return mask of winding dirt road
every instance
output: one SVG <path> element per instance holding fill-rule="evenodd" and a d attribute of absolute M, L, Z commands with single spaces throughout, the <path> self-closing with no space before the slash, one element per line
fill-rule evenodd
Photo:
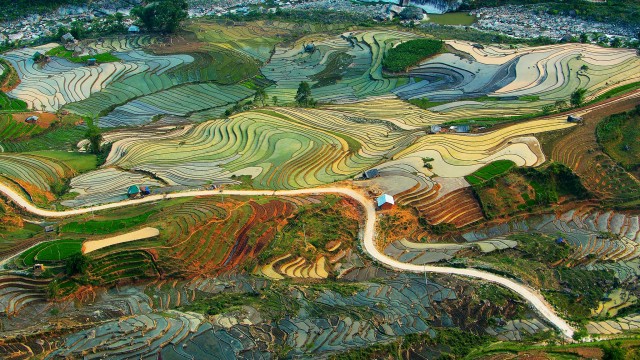
<path fill-rule="evenodd" d="M 425 272 L 460 275 L 484 280 L 501 285 L 521 295 L 535 310 L 569 338 L 573 336 L 574 330 L 572 326 L 559 317 L 538 291 L 518 282 L 488 272 L 472 269 L 418 265 L 400 262 L 387 256 L 379 251 L 375 245 L 375 235 L 376 213 L 373 201 L 362 194 L 352 189 L 331 187 L 323 188 L 273 191 L 265 190 L 215 190 L 193 191 L 149 196 L 139 199 L 131 200 L 91 207 L 62 211 L 51 211 L 38 208 L 7 186 L 0 184 L 0 191 L 17 205 L 29 212 L 42 217 L 57 218 L 83 214 L 95 211 L 131 206 L 135 206 L 139 204 L 174 198 L 201 196 L 230 195 L 251 196 L 283 196 L 321 194 L 338 194 L 350 197 L 359 202 L 364 207 L 366 218 L 363 239 L 364 250 L 375 260 L 380 263 L 397 270 L 415 272 Z"/>

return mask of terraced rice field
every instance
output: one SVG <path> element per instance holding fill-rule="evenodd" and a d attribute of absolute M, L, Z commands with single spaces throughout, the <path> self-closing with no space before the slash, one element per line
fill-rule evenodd
<path fill-rule="evenodd" d="M 356 101 L 363 98 L 379 95 L 389 94 L 391 90 L 407 81 L 401 78 L 387 78 L 382 75 L 382 58 L 387 50 L 400 42 L 415 38 L 414 34 L 394 31 L 363 31 L 345 33 L 337 37 L 313 42 L 313 51 L 305 51 L 306 39 L 301 40 L 288 47 L 277 48 L 269 61 L 261 70 L 264 76 L 277 84 L 267 89 L 267 93 L 270 97 L 277 96 L 279 101 L 292 102 L 299 83 L 305 81 L 312 85 L 312 96 L 318 101 L 339 103 Z M 345 63 L 341 66 L 337 64 L 335 59 L 340 55 Z M 334 80 L 327 82 L 323 75 L 328 75 Z"/>
<path fill-rule="evenodd" d="M 395 155 L 391 160 L 407 162 L 421 162 L 423 157 L 433 158 L 432 164 L 434 173 L 444 177 L 460 177 L 468 175 L 490 162 L 498 160 L 510 160 L 518 166 L 535 166 L 541 164 L 545 159 L 537 139 L 529 135 L 543 132 L 557 130 L 573 126 L 562 118 L 557 118 L 524 122 L 502 128 L 492 132 L 475 135 L 455 134 L 436 134 L 422 137 L 414 144 Z"/>
<path fill-rule="evenodd" d="M 17 316 L 23 309 L 31 304 L 38 302 L 44 302 L 46 299 L 46 287 L 49 281 L 47 280 L 33 279 L 25 277 L 13 275 L 4 275 L 0 277 L 0 312 L 6 316 Z"/>
<path fill-rule="evenodd" d="M 38 125 L 34 124 L 28 124 L 23 122 L 19 122 L 13 119 L 10 115 L 6 115 L 2 114 L 0 117 L 0 144 L 4 141 L 18 139 L 24 137 L 26 137 L 40 133 L 42 130 Z"/>
<path fill-rule="evenodd" d="M 509 160 L 503 160 L 499 161 L 496 161 L 486 165 L 473 173 L 464 178 L 472 185 L 480 184 L 489 180 L 495 177 L 505 173 L 511 169 L 515 164 Z"/>
<path fill-rule="evenodd" d="M 187 272 L 207 273 L 228 271 L 244 264 L 259 255 L 268 244 L 272 241 L 278 227 L 283 225 L 288 217 L 292 215 L 296 208 L 294 204 L 287 202 L 274 200 L 263 203 L 252 201 L 245 203 L 230 203 L 233 207 L 228 210 L 199 202 L 182 207 L 175 213 L 176 219 L 168 226 L 175 232 L 182 235 L 182 239 L 172 245 L 172 249 L 168 250 L 166 261 L 172 260 L 182 264 L 190 264 L 181 270 Z M 170 238 L 174 237 L 169 233 Z"/>
<path fill-rule="evenodd" d="M 491 115 L 493 111 L 501 109 L 503 114 L 508 111 L 513 116 L 539 112 L 544 105 L 552 104 L 557 100 L 566 101 L 575 90 L 582 88 L 587 90 L 587 100 L 591 100 L 613 88 L 638 81 L 640 76 L 634 69 L 640 65 L 640 59 L 632 49 L 613 50 L 592 45 L 578 44 L 567 44 L 511 49 L 487 45 L 481 50 L 468 42 L 451 40 L 445 43 L 462 56 L 454 53 L 441 54 L 420 64 L 409 72 L 411 79 L 408 84 L 394 89 L 393 93 L 404 99 L 420 99 L 427 98 L 431 101 L 444 101 L 449 103 L 429 108 L 434 111 L 445 113 L 455 111 L 466 114 L 468 118 L 499 118 L 505 115 Z"/>
<path fill-rule="evenodd" d="M 105 116 L 100 118 L 98 125 L 104 127 L 134 126 L 149 123 L 156 115 L 167 115 L 184 116 L 195 112 L 214 109 L 218 110 L 217 116 L 209 110 L 210 116 L 215 117 L 222 115 L 228 106 L 253 95 L 254 91 L 239 85 L 219 86 L 209 83 L 204 84 L 190 84 L 174 87 L 170 89 L 143 96 L 118 107 Z"/>
<path fill-rule="evenodd" d="M 480 230 L 472 231 L 462 235 L 466 240 L 471 242 L 490 239 L 497 236 L 502 236 L 512 233 L 538 231 L 553 236 L 562 236 L 571 247 L 572 253 L 565 262 L 567 266 L 582 267 L 588 270 L 612 270 L 621 281 L 626 282 L 640 275 L 639 261 L 640 253 L 640 228 L 638 216 L 610 211 L 604 212 L 595 211 L 587 207 L 569 211 L 558 216 L 548 215 L 513 222 Z"/>
<path fill-rule="evenodd" d="M 164 359 L 187 355 L 205 358 L 223 354 L 227 359 L 242 356 L 265 358 L 270 356 L 267 345 L 278 341 L 287 344 L 289 356 L 299 356 L 313 354 L 320 356 L 342 350 L 390 340 L 397 336 L 420 333 L 436 334 L 438 330 L 432 328 L 431 322 L 445 313 L 445 318 L 455 318 L 455 307 L 473 305 L 466 299 L 460 299 L 451 286 L 443 286 L 438 279 L 425 284 L 424 279 L 416 275 L 386 274 L 382 269 L 362 268 L 359 276 L 367 280 L 378 274 L 378 283 L 361 282 L 363 288 L 351 294 L 343 294 L 327 289 L 297 291 L 299 297 L 295 297 L 290 289 L 283 289 L 268 281 L 238 276 L 222 276 L 218 279 L 195 279 L 189 282 L 158 282 L 150 285 L 143 294 L 136 288 L 120 288 L 120 296 L 127 294 L 140 300 L 131 306 L 137 312 L 119 321 L 112 321 L 66 336 L 60 348 L 51 355 L 58 356 L 77 356 L 84 353 L 88 358 L 109 357 L 141 357 L 156 356 L 160 351 Z M 242 298 L 240 311 L 227 311 L 208 317 L 185 310 L 173 310 L 153 313 L 146 309 L 153 296 L 158 297 L 153 303 L 154 308 L 163 308 L 167 302 L 181 304 L 183 309 L 197 308 L 199 294 L 220 297 L 238 295 Z M 547 327 L 536 319 L 518 320 L 506 327 L 511 333 L 503 336 L 522 336 Z M 267 322 L 260 320 L 268 308 L 277 311 L 303 309 L 295 315 Z M 394 306 L 381 307 L 375 304 L 383 301 L 390 302 Z M 227 290 L 220 286 L 224 283 L 229 284 Z M 184 293 L 187 297 L 173 296 Z M 492 307 L 489 312 L 498 311 Z"/>
<path fill-rule="evenodd" d="M 63 179 L 69 178 L 75 174 L 74 170 L 62 161 L 58 161 L 48 157 L 33 155 L 6 153 L 0 153 L 0 176 L 19 187 L 26 193 L 33 198 L 37 198 L 43 196 L 51 200 L 53 196 L 50 192 L 50 185 Z"/>
<path fill-rule="evenodd" d="M 595 133 L 598 122 L 613 111 L 604 108 L 596 108 L 583 114 L 584 125 L 576 128 L 549 144 L 550 159 L 565 164 L 581 177 L 583 185 L 591 192 L 601 198 L 613 201 L 629 201 L 640 197 L 640 185 L 636 179 L 617 164 L 607 155 L 603 153 L 600 146 L 597 142 Z M 631 109 L 636 106 L 637 101 L 634 97 L 616 104 L 613 112 L 620 112 Z"/>
<path fill-rule="evenodd" d="M 147 171 L 168 182 L 181 183 L 187 178 L 191 183 L 218 181 L 227 182 L 232 174 L 248 168 L 260 168 L 253 180 L 255 186 L 264 188 L 287 189 L 313 186 L 347 178 L 369 167 L 377 162 L 403 138 L 403 134 L 392 130 L 383 124 L 369 124 L 364 134 L 360 125 L 341 116 L 316 110 L 279 108 L 271 110 L 256 110 L 235 115 L 224 121 L 212 121 L 196 126 L 184 134 L 159 142 L 154 139 L 124 140 L 114 142 L 106 165 L 127 169 Z"/>
<path fill-rule="evenodd" d="M 1 56 L 11 63 L 16 69 L 21 80 L 20 84 L 7 94 L 13 97 L 23 100 L 33 109 L 52 111 L 57 110 L 67 103 L 77 102 L 89 98 L 91 94 L 101 92 L 111 84 L 115 82 L 120 83 L 127 79 L 148 77 L 152 79 L 175 67 L 194 61 L 189 55 L 155 56 L 136 50 L 131 50 L 125 53 L 119 54 L 124 62 L 112 62 L 89 67 L 82 64 L 73 63 L 65 59 L 53 57 L 49 63 L 43 65 L 35 63 L 32 58 L 34 53 L 38 51 L 43 53 L 58 45 L 50 44 L 33 48 L 26 48 L 5 53 Z M 139 82 L 137 88 L 142 88 Z"/>
<path fill-rule="evenodd" d="M 459 251 L 472 248 L 476 248 L 483 253 L 489 253 L 493 251 L 514 248 L 517 246 L 517 241 L 510 240 L 502 238 L 492 238 L 492 239 L 468 243 L 457 244 L 453 243 L 449 244 L 443 243 L 416 243 L 408 241 L 404 239 L 393 242 L 384 249 L 385 254 L 397 260 L 414 264 L 421 265 L 452 259 Z"/>

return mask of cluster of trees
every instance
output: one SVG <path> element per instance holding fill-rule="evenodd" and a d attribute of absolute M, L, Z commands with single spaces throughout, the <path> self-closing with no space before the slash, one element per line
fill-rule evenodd
<path fill-rule="evenodd" d="M 296 103 L 300 106 L 309 107 L 313 107 L 318 103 L 311 97 L 311 88 L 307 82 L 300 82 L 295 98 Z"/>
<path fill-rule="evenodd" d="M 147 29 L 151 31 L 158 31 L 172 33 L 178 29 L 181 21 L 187 18 L 188 3 L 184 0 L 158 0 L 147 4 L 146 6 L 137 6 L 132 9 L 131 14 L 137 17 L 142 25 Z"/>
<path fill-rule="evenodd" d="M 382 65 L 385 70 L 393 72 L 404 72 L 408 68 L 417 64 L 424 59 L 439 53 L 444 50 L 444 44 L 442 40 L 426 39 L 415 39 L 403 43 L 391 49 L 385 54 Z"/>
<path fill-rule="evenodd" d="M 424 17 L 424 13 L 422 9 L 414 6 L 410 6 L 406 7 L 400 12 L 399 17 L 402 20 L 422 20 Z"/>

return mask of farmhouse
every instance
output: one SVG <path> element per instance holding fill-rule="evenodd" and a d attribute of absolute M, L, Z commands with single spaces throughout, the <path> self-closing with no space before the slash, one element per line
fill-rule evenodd
<path fill-rule="evenodd" d="M 455 129 L 457 133 L 468 133 L 470 130 L 470 126 L 468 125 L 461 125 L 457 126 L 456 129 Z"/>
<path fill-rule="evenodd" d="M 141 191 L 138 185 L 133 185 L 128 188 L 127 193 L 128 197 L 131 198 L 137 197 L 139 195 Z"/>
<path fill-rule="evenodd" d="M 140 188 L 142 196 L 143 195 L 150 195 L 151 193 L 151 192 L 148 186 L 144 186 Z"/>
<path fill-rule="evenodd" d="M 128 32 L 130 34 L 136 34 L 140 32 L 140 28 L 139 27 L 135 25 L 131 25 L 130 27 L 129 25 Z"/>
<path fill-rule="evenodd" d="M 75 39 L 72 34 L 68 33 L 62 35 L 61 40 L 66 43 L 73 42 Z"/>
<path fill-rule="evenodd" d="M 581 123 L 583 122 L 583 118 L 575 115 L 569 115 L 567 118 L 567 122 L 574 123 Z"/>
<path fill-rule="evenodd" d="M 441 132 L 442 130 L 441 126 L 437 125 L 431 125 L 430 128 L 429 133 L 434 134 Z"/>
<path fill-rule="evenodd" d="M 379 176 L 379 171 L 376 169 L 371 169 L 364 172 L 362 177 L 365 179 L 372 179 Z"/>
<path fill-rule="evenodd" d="M 33 115 L 28 117 L 25 120 L 26 123 L 33 124 L 37 123 L 37 122 L 39 118 L 38 116 Z"/>
<path fill-rule="evenodd" d="M 87 65 L 90 66 L 95 66 L 96 64 L 96 60 L 95 58 L 91 58 L 87 60 Z"/>
<path fill-rule="evenodd" d="M 391 195 L 385 194 L 383 194 L 377 198 L 377 207 L 382 210 L 386 210 L 391 209 L 394 205 L 395 204 L 394 199 Z"/>

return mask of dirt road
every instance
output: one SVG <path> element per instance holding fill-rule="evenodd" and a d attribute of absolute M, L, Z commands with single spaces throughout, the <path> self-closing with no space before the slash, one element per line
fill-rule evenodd
<path fill-rule="evenodd" d="M 373 200 L 352 189 L 346 188 L 332 188 L 334 187 L 278 191 L 268 190 L 212 190 L 194 191 L 148 196 L 144 198 L 97 206 L 63 211 L 53 211 L 41 209 L 36 207 L 7 186 L 0 184 L 0 191 L 16 204 L 29 212 L 42 217 L 57 218 L 83 214 L 91 212 L 128 206 L 134 206 L 144 203 L 160 201 L 164 198 L 175 198 L 199 196 L 235 195 L 244 196 L 284 196 L 322 194 L 338 194 L 353 198 L 361 204 L 365 212 L 366 217 L 363 237 L 362 241 L 364 250 L 377 262 L 397 270 L 421 273 L 426 272 L 458 275 L 480 279 L 501 285 L 515 292 L 524 298 L 535 310 L 563 333 L 566 337 L 571 338 L 574 332 L 573 327 L 559 317 L 538 291 L 518 282 L 488 272 L 472 269 L 416 265 L 397 261 L 380 252 L 376 246 L 375 226 L 377 218 Z"/>

